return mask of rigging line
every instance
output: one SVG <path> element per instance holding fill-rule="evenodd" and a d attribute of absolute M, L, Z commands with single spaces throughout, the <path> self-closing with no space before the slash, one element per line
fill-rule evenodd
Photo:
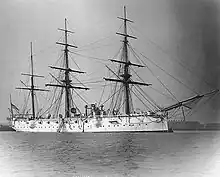
<path fill-rule="evenodd" d="M 23 115 L 26 109 L 27 109 L 29 97 L 30 97 L 30 93 L 29 91 L 28 95 L 24 101 L 25 103 L 22 109 Z"/>
<path fill-rule="evenodd" d="M 22 112 L 23 112 L 27 109 L 28 105 L 29 98 L 30 96 L 30 92 L 28 92 L 28 95 L 24 97 L 24 102 L 25 102 L 23 106 L 22 107 Z M 25 95 L 26 95 L 26 94 L 25 93 Z"/>
<path fill-rule="evenodd" d="M 161 108 L 150 96 L 146 93 L 144 91 L 141 87 L 137 85 L 137 86 L 141 91 L 143 94 L 142 96 L 146 99 L 144 96 L 144 94 L 147 98 L 148 99 L 159 109 L 161 109 Z"/>
<path fill-rule="evenodd" d="M 76 108 L 79 112 L 81 115 L 81 112 L 79 108 L 78 108 L 76 104 L 73 100 L 73 97 L 70 97 L 72 101 L 72 103 Z M 72 91 L 72 96 L 73 94 L 73 89 Z"/>
<path fill-rule="evenodd" d="M 61 91 L 56 95 L 58 95 L 56 100 L 55 100 L 53 104 L 51 104 L 52 111 L 51 112 L 53 111 L 54 115 L 57 116 L 58 116 L 58 112 L 59 112 L 61 106 L 62 98 L 64 90 L 64 88 L 61 88 Z M 55 93 L 54 96 L 55 98 Z"/>
<path fill-rule="evenodd" d="M 58 115 L 59 110 L 60 112 L 61 106 L 64 104 L 61 104 L 62 100 L 62 97 L 64 92 L 64 88 L 62 88 L 60 94 L 58 98 L 60 99 L 58 99 L 58 103 L 59 104 L 55 105 L 55 109 L 54 113 L 55 111 L 55 115 Z"/>
<path fill-rule="evenodd" d="M 170 94 L 170 96 L 171 94 L 178 103 L 179 101 L 178 100 L 174 95 L 168 88 L 159 78 L 159 76 L 156 76 L 150 68 L 146 65 L 144 61 L 140 59 L 142 62 L 148 69 L 151 73 L 161 84 Z"/>
<path fill-rule="evenodd" d="M 118 56 L 120 53 L 123 47 L 122 45 L 117 52 L 113 57 L 113 58 L 117 58 L 115 57 Z"/>
<path fill-rule="evenodd" d="M 192 89 L 188 86 L 179 80 L 177 79 L 169 73 L 167 72 L 162 68 L 158 65 L 156 64 L 151 60 L 147 57 L 143 55 L 140 53 L 143 57 L 147 59 L 152 63 L 163 71 L 171 77 L 186 87 L 196 94 L 200 94 L 197 92 L 193 89 Z"/>
<path fill-rule="evenodd" d="M 95 81 L 99 80 L 97 79 L 102 79 L 103 77 L 104 76 L 100 76 L 92 78 L 89 77 L 88 79 L 82 80 L 82 82 Z M 90 76 L 95 73 L 90 73 L 92 74 L 88 74 L 86 75 Z M 96 70 L 96 72 L 97 72 L 97 71 Z M 100 74 L 100 71 L 99 72 Z"/>
<path fill-rule="evenodd" d="M 130 91 L 134 93 L 133 94 L 140 100 L 138 101 L 141 101 L 143 105 L 147 108 L 149 108 L 137 95 L 136 93 L 129 88 Z M 151 111 L 153 111 L 152 108 Z M 153 107 L 154 107 L 154 106 L 153 105 Z"/>
<path fill-rule="evenodd" d="M 80 46 L 80 49 L 84 48 L 91 45 L 95 44 L 105 39 L 106 39 L 110 38 L 113 34 L 111 32 L 110 34 L 106 36 L 95 41 L 88 44 L 83 45 L 85 46 Z"/>
<path fill-rule="evenodd" d="M 79 83 L 77 84 L 80 84 L 84 86 L 85 87 L 86 87 L 77 77 L 72 74 L 71 74 Z"/>
<path fill-rule="evenodd" d="M 118 91 L 118 96 L 117 94 L 115 102 L 113 108 L 114 110 L 116 106 L 117 108 L 118 105 L 118 103 L 119 105 L 122 99 L 122 94 L 120 93 L 124 91 L 122 89 L 119 93 Z"/>
<path fill-rule="evenodd" d="M 125 99 L 118 109 L 118 111 L 121 109 L 124 104 L 125 104 L 126 100 Z"/>
<path fill-rule="evenodd" d="M 101 85 L 98 87 L 93 87 L 91 88 L 90 86 L 90 90 L 93 89 L 93 90 L 96 89 L 100 89 L 100 87 L 103 87 L 112 86 L 112 84 L 107 84 L 105 85 Z"/>
<path fill-rule="evenodd" d="M 157 67 L 165 73 L 171 77 L 178 82 L 183 85 L 191 91 L 195 93 L 196 94 L 198 94 L 196 91 L 185 84 L 178 79 L 173 76 L 173 75 L 169 73 L 161 67 L 154 62 L 152 60 L 141 53 L 140 53 L 143 57 L 149 61 L 154 65 Z M 131 47 L 130 49 L 138 56 L 137 53 L 133 50 L 135 49 Z M 146 65 L 143 61 L 144 60 L 139 59 L 145 64 Z"/>
<path fill-rule="evenodd" d="M 107 82 L 106 81 L 101 95 L 100 99 L 98 103 L 98 105 L 99 107 L 104 94 L 104 92 L 106 85 Z"/>
<path fill-rule="evenodd" d="M 116 91 L 118 83 L 116 82 L 115 84 L 111 82 L 109 83 L 111 84 L 110 87 L 111 85 L 110 90 L 111 95 L 112 93 L 113 95 Z M 114 94 L 111 100 L 109 108 L 111 108 L 113 106 L 114 100 Z M 108 72 L 107 74 L 109 77 L 111 73 L 112 74 L 109 70 L 106 71 Z M 115 74 L 111 75 L 113 76 Z M 110 98 L 110 93 L 109 95 Z"/>
<path fill-rule="evenodd" d="M 41 116 L 47 112 L 53 105 L 54 107 L 54 104 L 61 98 L 58 97 L 54 102 L 55 95 L 55 93 L 53 97 L 53 98 L 51 102 L 52 102 L 50 106 L 48 106 L 50 107 L 46 109 L 41 115 Z"/>
<path fill-rule="evenodd" d="M 88 106 L 89 103 L 81 96 L 77 93 L 77 90 L 76 92 L 73 88 L 73 91 L 85 102 Z"/>
<path fill-rule="evenodd" d="M 200 80 L 201 76 L 199 76 L 199 74 L 195 72 L 193 72 L 193 69 L 189 67 L 186 63 L 182 62 L 181 61 L 176 58 L 178 57 L 171 57 L 178 63 L 179 63 L 180 66 L 182 66 L 182 68 L 186 69 L 190 72 L 196 74 L 197 78 L 199 78 Z M 145 36 L 149 41 L 149 42 L 155 46 L 164 53 L 168 56 L 169 56 L 169 59 L 171 59 L 169 53 L 167 52 L 160 46 L 151 40 L 147 37 Z M 213 85 L 204 80 L 202 81 L 208 86 L 212 88 L 213 88 Z"/>
<path fill-rule="evenodd" d="M 38 116 L 39 113 L 39 109 L 38 98 L 35 93 L 34 95 L 36 102 L 36 110 L 38 110 L 36 114 Z"/>
<path fill-rule="evenodd" d="M 180 107 L 179 107 L 175 109 L 169 117 L 171 117 L 168 119 L 172 119 L 175 115 L 176 117 L 176 113 L 180 110 Z"/>
<path fill-rule="evenodd" d="M 161 92 L 157 89 L 152 87 L 153 86 L 149 86 L 149 88 L 164 96 L 168 98 L 174 100 L 172 101 L 177 101 L 175 99 L 170 96 L 165 94 Z"/>
<path fill-rule="evenodd" d="M 55 100 L 55 97 L 58 87 L 56 87 L 54 88 L 53 96 L 52 96 L 49 98 L 48 103 L 50 103 L 51 102 L 51 106 L 48 109 L 45 110 L 45 112 L 42 113 L 41 115 L 42 115 L 46 112 L 53 106 L 53 104 L 55 104 L 59 98 L 59 97 Z M 54 101 L 55 100 L 55 101 Z"/>
<path fill-rule="evenodd" d="M 185 84 L 178 79 L 176 78 L 172 75 L 166 71 L 161 67 L 154 62 L 152 60 L 145 56 L 141 53 L 140 53 L 143 57 L 149 61 L 160 69 L 165 73 L 181 84 L 183 85 L 191 91 L 195 93 L 196 94 L 200 94 L 197 92 L 196 91 Z"/>
<path fill-rule="evenodd" d="M 164 93 L 155 88 L 154 89 L 151 85 L 148 87 L 160 94 L 167 97 L 168 98 L 172 99 L 173 101 L 177 101 L 175 99 L 168 95 L 167 95 Z M 136 77 L 137 75 L 139 79 L 143 82 L 145 82 L 137 73 L 133 68 L 131 68 L 132 70 L 136 75 Z"/>
<path fill-rule="evenodd" d="M 73 53 L 76 55 L 86 58 L 88 58 L 96 60 L 103 61 L 107 62 L 108 60 L 102 58 L 94 57 L 86 55 L 81 54 L 71 51 L 68 52 Z"/>
<path fill-rule="evenodd" d="M 74 84 L 93 84 L 106 82 L 102 80 L 100 81 L 92 81 L 94 82 L 90 81 L 92 82 L 88 82 L 76 83 L 71 83 Z"/>
<path fill-rule="evenodd" d="M 156 89 L 151 86 L 148 87 L 151 88 L 153 90 L 154 90 L 158 93 L 167 97 L 167 98 L 171 98 L 173 101 L 174 99 L 168 95 L 165 94 Z M 138 77 L 142 82 L 145 82 L 137 73 L 133 68 L 131 68 L 132 70 Z"/>
<path fill-rule="evenodd" d="M 65 54 L 61 53 L 58 59 L 55 61 L 54 65 L 58 65 L 57 64 L 61 59 L 64 55 Z"/>
<path fill-rule="evenodd" d="M 133 109 L 133 113 L 135 111 L 134 107 L 133 98 L 130 92 L 129 91 L 130 98 L 129 96 L 130 100 L 131 105 L 130 103 L 131 109 L 132 111 Z M 133 87 L 134 86 L 131 86 L 131 90 Z"/>
<path fill-rule="evenodd" d="M 81 71 L 80 67 L 79 66 L 76 62 L 72 57 L 70 54 L 71 61 L 72 60 L 80 71 Z"/>
<path fill-rule="evenodd" d="M 127 25 L 130 30 L 133 36 L 135 34 L 131 27 L 130 23 L 127 24 L 129 25 Z"/>
<path fill-rule="evenodd" d="M 87 49 L 76 50 L 78 51 L 76 52 L 87 51 L 97 49 L 104 47 L 107 47 L 113 45 L 115 43 L 111 43 L 109 44 L 103 45 L 91 48 Z"/>
<path fill-rule="evenodd" d="M 147 95 L 144 96 L 143 93 L 146 93 L 141 90 L 143 93 L 140 92 L 139 90 L 135 87 L 134 88 L 141 94 L 141 96 L 143 96 L 144 99 L 153 107 L 157 109 L 160 109 L 160 107 L 153 100 L 151 100 L 151 98 L 149 98 L 149 96 Z M 137 86 L 138 88 L 141 89 L 139 86 Z M 147 96 L 148 97 L 148 99 L 145 96 Z M 153 103 L 149 102 L 152 101 Z M 150 99 L 150 101 L 148 99 Z M 154 104 L 153 104 L 154 103 Z"/>
<path fill-rule="evenodd" d="M 115 94 L 119 92 L 123 87 L 122 86 L 118 89 L 119 90 L 114 93 L 104 102 L 101 104 L 103 105 L 112 98 Z"/>
<path fill-rule="evenodd" d="M 154 105 L 158 109 L 161 109 L 161 107 L 159 105 L 157 105 L 157 103 L 148 94 L 144 92 L 144 90 L 141 87 L 137 85 L 137 86 L 141 91 L 144 94 L 142 95 L 144 98 L 149 101 L 150 100 Z M 145 96 L 148 98 L 145 98 Z M 144 96 L 144 95 L 146 95 Z M 149 100 L 148 99 L 149 99 Z"/>
<path fill-rule="evenodd" d="M 209 97 L 202 105 L 200 105 L 200 107 L 203 106 L 205 106 L 208 102 L 212 100 L 216 94 L 219 94 L 217 93 L 213 94 L 211 97 L 210 95 L 210 99 Z M 194 111 L 192 111 L 190 116 L 195 113 L 198 112 L 198 109 Z M 188 116 L 189 116 L 189 114 L 185 115 Z"/>
<path fill-rule="evenodd" d="M 48 74 L 52 76 L 50 77 L 53 77 L 59 84 L 63 85 L 57 78 L 50 73 Z"/>
<path fill-rule="evenodd" d="M 24 86 L 28 88 L 28 87 L 21 79 L 20 81 Z M 39 93 L 37 94 L 41 95 L 46 101 L 46 98 L 43 94 Z"/>
<path fill-rule="evenodd" d="M 117 81 L 115 84 L 112 84 L 111 93 L 113 93 L 113 97 L 112 97 L 110 105 L 110 107 L 113 107 L 114 105 L 114 101 L 116 93 L 115 95 L 114 93 L 116 92 L 118 84 L 120 88 L 119 87 L 119 92 L 118 92 L 119 94 L 120 90 L 123 86 L 121 84 L 121 88 L 120 86 Z"/>
<path fill-rule="evenodd" d="M 81 48 L 84 48 L 91 45 L 95 44 L 105 39 L 107 39 L 111 37 L 112 36 L 113 36 L 112 32 L 110 32 L 109 35 L 105 36 L 106 37 L 101 38 L 96 41 L 90 43 L 80 47 L 80 49 L 82 49 L 83 50 L 79 50 L 77 51 L 81 51 L 86 50 Z M 121 28 L 123 24 L 122 23 L 118 30 L 120 30 L 120 28 Z M 99 48 L 100 48 L 100 47 L 99 46 Z"/>
<path fill-rule="evenodd" d="M 55 98 L 55 94 L 58 88 L 59 87 L 55 87 L 53 93 L 53 97 L 52 95 L 49 99 L 47 99 L 49 103 L 50 101 L 52 103 L 53 102 Z M 49 93 L 47 96 L 47 98 L 49 97 Z"/>
<path fill-rule="evenodd" d="M 151 73 L 160 83 L 168 92 L 171 96 L 173 96 L 174 99 L 178 102 L 179 102 L 177 98 L 175 96 L 168 88 L 159 78 L 159 76 L 156 76 L 152 70 L 146 65 L 148 64 L 144 64 L 146 63 L 142 60 L 141 59 L 136 53 L 133 49 L 134 48 L 130 48 L 131 47 L 129 44 L 129 48 L 133 51 L 136 57 L 136 59 L 140 60 L 148 69 Z"/>

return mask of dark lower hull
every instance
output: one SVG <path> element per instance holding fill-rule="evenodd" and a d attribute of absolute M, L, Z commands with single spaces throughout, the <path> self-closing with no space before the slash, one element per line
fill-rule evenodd
<path fill-rule="evenodd" d="M 13 128 L 8 125 L 0 125 L 0 131 L 15 131 Z"/>
<path fill-rule="evenodd" d="M 173 133 L 173 131 L 171 128 L 170 130 L 166 131 L 168 130 L 160 131 L 113 131 L 115 132 L 111 131 L 99 132 L 81 132 L 84 133 Z M 67 133 L 73 133 L 71 132 L 64 132 Z M 77 131 L 76 133 L 78 133 Z"/>

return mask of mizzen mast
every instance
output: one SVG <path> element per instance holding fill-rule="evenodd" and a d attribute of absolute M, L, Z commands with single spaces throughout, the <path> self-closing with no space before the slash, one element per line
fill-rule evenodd
<path fill-rule="evenodd" d="M 67 29 L 67 21 L 65 17 L 65 20 L 64 29 L 60 28 L 57 29 L 65 33 L 65 39 L 64 43 L 58 42 L 56 42 L 56 44 L 65 46 L 64 47 L 64 58 L 65 64 L 64 68 L 52 66 L 49 68 L 56 69 L 66 72 L 64 73 L 65 75 L 64 80 L 61 81 L 63 82 L 58 82 L 61 84 L 46 84 L 46 86 L 60 87 L 65 88 L 65 117 L 68 118 L 70 117 L 70 108 L 71 110 L 70 100 L 71 94 L 70 89 L 82 89 L 87 90 L 90 88 L 78 87 L 72 86 L 71 82 L 73 81 L 71 80 L 70 79 L 70 75 L 69 77 L 70 72 L 79 73 L 85 73 L 85 72 L 74 70 L 70 68 L 69 67 L 69 61 L 68 54 L 69 50 L 68 47 L 77 48 L 78 48 L 77 46 L 69 44 L 68 41 L 68 33 L 75 33 Z"/>
<path fill-rule="evenodd" d="M 31 85 L 30 87 L 20 88 L 15 88 L 18 89 L 29 90 L 31 93 L 32 108 L 32 112 L 33 118 L 34 119 L 36 118 L 35 113 L 35 100 L 34 95 L 35 97 L 35 91 L 48 91 L 50 90 L 40 89 L 35 87 L 34 82 L 34 77 L 39 77 L 44 78 L 44 76 L 36 75 L 34 73 L 33 58 L 32 45 L 32 41 L 30 45 L 31 51 L 31 57 L 30 55 L 31 61 L 31 74 L 22 73 L 21 75 L 30 76 L 31 78 Z"/>
<path fill-rule="evenodd" d="M 113 59 L 110 61 L 120 63 L 120 64 L 124 64 L 123 69 L 123 74 L 117 77 L 120 79 L 117 79 L 103 78 L 107 81 L 120 82 L 123 84 L 125 92 L 125 113 L 128 115 L 130 115 L 131 111 L 131 99 L 130 88 L 129 86 L 130 84 L 135 85 L 143 85 L 148 86 L 152 84 L 141 83 L 139 82 L 135 82 L 131 80 L 131 76 L 129 69 L 131 65 L 138 67 L 144 67 L 144 66 L 136 64 L 131 63 L 128 56 L 128 47 L 129 43 L 128 38 L 137 39 L 136 37 L 127 34 L 127 22 L 129 22 L 133 23 L 133 21 L 126 18 L 126 8 L 124 5 L 124 17 L 117 17 L 122 20 L 123 20 L 124 24 L 124 33 L 115 33 L 124 37 L 123 44 L 123 53 L 121 61 L 115 60 Z"/>

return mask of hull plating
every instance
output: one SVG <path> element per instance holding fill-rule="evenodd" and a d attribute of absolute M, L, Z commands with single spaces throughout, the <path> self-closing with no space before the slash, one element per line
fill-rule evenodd
<path fill-rule="evenodd" d="M 30 120 L 29 121 L 23 120 L 17 120 L 13 122 L 13 127 L 16 131 L 31 132 L 164 132 L 168 131 L 168 126 L 166 120 L 160 121 L 151 117 L 139 116 L 130 117 L 126 116 L 122 117 L 109 116 L 105 117 L 89 118 L 83 121 L 77 118 L 65 119 L 63 121 L 56 119 L 52 119 Z"/>

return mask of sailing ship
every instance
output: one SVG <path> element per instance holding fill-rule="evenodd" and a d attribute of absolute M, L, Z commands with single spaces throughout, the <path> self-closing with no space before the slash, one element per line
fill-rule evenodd
<path fill-rule="evenodd" d="M 129 35 L 127 31 L 127 23 L 134 22 L 126 17 L 126 7 L 124 7 L 124 17 L 117 17 L 123 21 L 123 25 L 124 29 L 123 33 L 115 33 L 123 37 L 123 43 L 121 59 L 111 59 L 111 62 L 119 64 L 118 71 L 114 72 L 108 65 L 107 67 L 116 78 L 108 78 L 104 77 L 104 80 L 110 82 L 115 82 L 115 87 L 114 92 L 111 97 L 112 101 L 108 109 L 106 109 L 104 104 L 99 105 L 95 104 L 87 104 L 83 114 L 73 100 L 73 91 L 78 90 L 89 90 L 89 88 L 84 86 L 83 87 L 74 85 L 71 79 L 71 74 L 83 74 L 83 71 L 71 69 L 69 63 L 69 48 L 77 48 L 77 46 L 68 43 L 68 34 L 73 32 L 67 29 L 67 22 L 65 18 L 65 25 L 64 29 L 58 29 L 65 34 L 65 42 L 57 42 L 57 44 L 64 46 L 64 55 L 63 66 L 51 66 L 49 67 L 60 72 L 59 73 L 58 78 L 51 74 L 56 83 L 49 83 L 44 86 L 54 88 L 54 95 L 58 97 L 58 99 L 53 99 L 49 110 L 54 110 L 45 115 L 36 115 L 35 110 L 35 92 L 40 91 L 49 91 L 45 89 L 36 88 L 34 84 L 34 77 L 43 77 L 33 73 L 33 61 L 32 46 L 31 49 L 31 74 L 22 74 L 31 77 L 31 86 L 17 89 L 29 90 L 31 94 L 32 104 L 32 114 L 19 113 L 18 107 L 16 114 L 12 113 L 16 106 L 11 103 L 11 127 L 17 131 L 34 132 L 171 132 L 168 126 L 169 113 L 170 111 L 181 107 L 185 107 L 189 108 L 189 104 L 210 95 L 216 94 L 219 90 L 215 90 L 206 94 L 198 95 L 176 103 L 167 107 L 157 107 L 153 110 L 139 111 L 134 111 L 132 100 L 132 86 L 137 86 L 138 88 L 151 86 L 151 84 L 132 80 L 131 67 L 136 67 L 143 68 L 143 65 L 131 62 L 128 56 L 129 43 L 129 39 L 136 39 L 136 37 Z M 63 98 L 65 100 L 64 111 L 64 117 L 61 113 L 61 102 Z M 116 91 L 116 87 L 120 87 L 118 91 Z"/>

